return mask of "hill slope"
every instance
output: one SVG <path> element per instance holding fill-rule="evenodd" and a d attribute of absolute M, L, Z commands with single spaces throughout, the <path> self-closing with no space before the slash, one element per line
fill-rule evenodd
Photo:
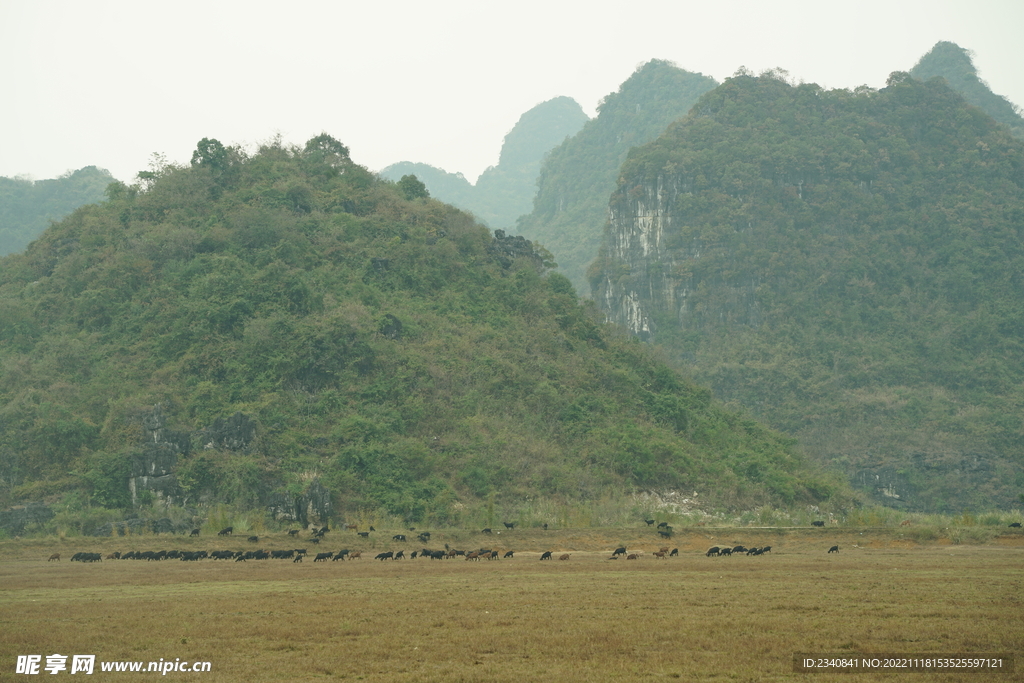
<path fill-rule="evenodd" d="M 920 80 L 928 80 L 932 78 L 944 78 L 949 86 L 960 94 L 970 103 L 980 108 L 997 121 L 1008 127 L 1013 135 L 1018 138 L 1024 138 L 1024 119 L 1020 115 L 1019 108 L 1004 97 L 994 94 L 979 76 L 968 51 L 949 41 L 939 41 L 910 71 L 911 76 Z"/>
<path fill-rule="evenodd" d="M 424 183 L 432 196 L 470 212 L 493 228 L 510 228 L 515 226 L 517 218 L 530 210 L 535 192 L 542 160 L 547 152 L 580 129 L 588 119 L 579 104 L 569 97 L 558 97 L 537 105 L 522 115 L 517 123 L 505 137 L 497 166 L 488 167 L 480 176 L 475 185 L 469 183 L 461 173 L 452 174 L 428 165 L 401 161 L 382 170 L 381 176 L 396 181 L 405 175 L 414 174 Z"/>
<path fill-rule="evenodd" d="M 652 60 L 642 66 L 613 93 L 609 94 L 598 107 L 598 116 L 585 124 L 580 132 L 551 151 L 542 166 L 532 212 L 520 218 L 517 230 L 527 238 L 544 245 L 553 255 L 561 270 L 581 293 L 589 293 L 585 275 L 587 267 L 597 255 L 607 217 L 608 198 L 615 188 L 620 168 L 631 148 L 648 143 L 663 133 L 669 124 L 685 115 L 701 95 L 718 85 L 712 78 L 683 70 L 663 60 Z"/>
<path fill-rule="evenodd" d="M 352 163 L 344 146 L 325 134 L 296 149 L 270 145 L 251 156 L 204 138 L 188 167 L 167 167 L 149 177 L 147 187 L 112 186 L 108 203 L 84 207 L 48 231 L 25 252 L 0 261 L 0 376 L 0 480 L 6 502 L 47 497 L 117 507 L 165 496 L 177 502 L 288 506 L 315 481 L 330 491 L 333 510 L 385 509 L 411 520 L 457 521 L 461 502 L 496 495 L 510 501 L 542 496 L 576 499 L 639 488 L 699 490 L 710 503 L 728 506 L 846 500 L 831 479 L 815 474 L 787 439 L 713 403 L 708 391 L 686 381 L 635 340 L 598 321 L 601 315 L 579 301 L 565 277 L 548 273 L 529 241 L 489 231 L 451 206 L 426 198 L 407 199 L 397 186 Z"/>
<path fill-rule="evenodd" d="M 52 221 L 60 220 L 84 204 L 103 201 L 105 188 L 115 180 L 107 171 L 90 166 L 66 174 L 60 178 L 37 181 L 0 177 L 0 256 L 21 251 L 47 228 Z"/>
<path fill-rule="evenodd" d="M 812 84 L 795 87 L 772 75 L 735 77 L 702 98 L 691 114 L 657 141 L 634 152 L 623 167 L 602 258 L 592 272 L 596 300 L 611 318 L 666 346 L 721 398 L 747 406 L 763 419 L 794 436 L 822 463 L 833 465 L 889 503 L 946 511 L 1015 504 L 1024 484 L 1024 347 L 1020 344 L 1024 323 L 1024 154 L 1021 142 L 938 80 L 923 83 L 897 72 L 884 90 L 826 91 Z"/>

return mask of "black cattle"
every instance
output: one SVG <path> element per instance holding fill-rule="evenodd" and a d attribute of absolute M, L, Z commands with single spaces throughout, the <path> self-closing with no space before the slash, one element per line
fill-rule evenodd
<path fill-rule="evenodd" d="M 334 560 L 343 560 L 349 555 L 350 551 L 349 549 L 343 549 L 335 553 Z"/>
<path fill-rule="evenodd" d="M 755 547 L 754 547 L 747 549 L 746 553 L 748 556 L 753 555 L 759 554 L 759 549 Z"/>
<path fill-rule="evenodd" d="M 314 558 L 314 562 L 324 562 L 333 557 L 333 553 L 329 552 L 322 553 L 318 553 Z"/>
<path fill-rule="evenodd" d="M 190 533 L 190 537 L 198 537 L 200 534 L 200 529 L 198 528 L 193 528 Z"/>
<path fill-rule="evenodd" d="M 816 527 L 823 527 L 825 526 L 825 522 L 823 521 L 813 521 L 811 524 Z"/>
<path fill-rule="evenodd" d="M 1021 526 L 1022 526 L 1020 522 L 1015 522 L 1010 524 L 1009 523 L 1009 528 L 1021 528 Z"/>
<path fill-rule="evenodd" d="M 674 548 L 676 549 L 672 549 L 670 553 L 670 556 L 678 556 L 678 548 Z"/>
<path fill-rule="evenodd" d="M 747 552 L 747 548 L 741 545 L 737 545 L 739 546 L 735 546 L 732 550 L 733 553 L 743 553 Z"/>
<path fill-rule="evenodd" d="M 668 527 L 668 523 L 666 522 L 660 522 L 657 526 L 657 528 L 663 528 Z"/>
<path fill-rule="evenodd" d="M 423 543 L 429 543 L 431 536 L 430 532 L 421 532 L 417 538 Z"/>
<path fill-rule="evenodd" d="M 706 557 L 717 556 L 720 552 L 722 548 L 716 546 L 709 549 L 706 554 Z"/>
<path fill-rule="evenodd" d="M 410 554 L 410 559 L 416 559 L 416 558 L 418 555 L 418 551 L 412 551 Z"/>
<path fill-rule="evenodd" d="M 514 529 L 515 525 L 515 523 L 504 522 L 504 527 L 505 525 L 506 529 L 510 530 Z"/>
<path fill-rule="evenodd" d="M 230 535 L 234 534 L 233 533 L 233 527 L 227 527 L 218 532 L 218 536 Z"/>
<path fill-rule="evenodd" d="M 303 559 L 304 555 L 300 554 L 298 554 L 293 558 L 293 563 L 298 563 L 303 561 Z"/>
<path fill-rule="evenodd" d="M 625 547 L 618 547 L 613 553 L 613 557 L 620 555 L 624 555 L 628 553 Z"/>
<path fill-rule="evenodd" d="M 294 550 L 271 550 L 271 557 L 275 559 L 287 559 L 292 558 L 296 555 Z"/>
<path fill-rule="evenodd" d="M 393 540 L 396 541 L 405 542 L 407 537 L 403 534 L 397 534 L 393 536 Z"/>
<path fill-rule="evenodd" d="M 289 536 L 296 536 L 300 533 L 298 529 L 292 529 L 287 532 Z"/>
<path fill-rule="evenodd" d="M 763 546 L 765 547 L 761 548 L 761 553 L 764 553 L 771 552 L 772 546 Z"/>
<path fill-rule="evenodd" d="M 511 558 L 513 557 L 514 553 L 515 552 L 510 550 L 505 553 L 503 557 L 506 559 Z"/>
<path fill-rule="evenodd" d="M 312 544 L 317 545 L 322 541 L 319 537 L 314 537 L 308 540 L 312 543 Z"/>
<path fill-rule="evenodd" d="M 659 530 L 658 533 L 662 538 L 669 538 L 672 536 L 673 532 L 671 527 L 666 527 L 666 528 Z"/>
<path fill-rule="evenodd" d="M 552 552 L 550 551 L 546 551 L 541 555 L 540 559 L 542 560 L 546 560 L 544 559 L 550 560 L 552 556 Z"/>
<path fill-rule="evenodd" d="M 259 541 L 259 537 L 255 535 L 251 536 L 250 535 L 247 539 L 248 542 L 256 543 Z"/>
<path fill-rule="evenodd" d="M 268 559 L 270 556 L 269 552 L 261 549 L 254 552 L 253 555 L 253 559 L 262 560 Z"/>
<path fill-rule="evenodd" d="M 373 532 L 377 531 L 375 529 L 372 525 L 369 527 L 369 531 Z"/>
<path fill-rule="evenodd" d="M 358 535 L 363 538 L 368 538 L 369 534 L 369 532 L 357 532 Z"/>
<path fill-rule="evenodd" d="M 485 528 L 481 530 L 481 533 L 487 534 L 491 534 L 492 533 L 492 529 L 490 528 Z"/>
<path fill-rule="evenodd" d="M 375 559 L 383 561 L 389 559 L 393 559 L 394 555 L 392 551 L 384 552 L 378 554 Z"/>
<path fill-rule="evenodd" d="M 650 526 L 654 524 L 656 520 L 650 519 L 646 519 L 644 520 L 647 525 Z"/>
<path fill-rule="evenodd" d="M 404 551 L 401 550 L 396 553 L 395 554 L 393 558 L 394 560 L 403 559 L 405 558 Z"/>
<path fill-rule="evenodd" d="M 718 554 L 721 556 L 731 556 L 732 552 L 733 552 L 732 548 L 728 547 L 720 549 Z"/>
<path fill-rule="evenodd" d="M 828 550 L 828 554 L 833 552 L 838 553 L 839 551 L 839 547 L 838 545 L 834 545 Z"/>

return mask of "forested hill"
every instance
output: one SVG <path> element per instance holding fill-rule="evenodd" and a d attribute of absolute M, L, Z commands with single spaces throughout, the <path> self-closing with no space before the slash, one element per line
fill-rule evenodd
<path fill-rule="evenodd" d="M 598 107 L 598 116 L 586 123 L 580 132 L 551 151 L 542 166 L 532 212 L 520 218 L 517 229 L 524 236 L 543 245 L 552 252 L 561 272 L 567 276 L 581 294 L 589 295 L 585 269 L 597 256 L 607 218 L 608 198 L 615 189 L 620 167 L 630 149 L 650 142 L 663 133 L 669 124 L 685 115 L 701 95 L 718 85 L 715 80 L 701 74 L 688 72 L 664 60 L 652 60 L 640 66 L 614 93 L 610 93 Z"/>
<path fill-rule="evenodd" d="M 721 398 L 741 404 L 798 439 L 812 457 L 841 468 L 857 482 L 891 503 L 945 511 L 1017 505 L 1024 483 L 1024 345 L 1024 144 L 938 79 L 922 82 L 895 72 L 884 89 L 825 90 L 813 84 L 791 85 L 776 73 L 737 76 L 703 97 L 690 114 L 655 142 L 631 153 L 612 201 L 608 237 L 594 275 L 595 299 L 610 316 L 666 346 Z"/>
<path fill-rule="evenodd" d="M 47 228 L 51 221 L 60 220 L 84 204 L 101 201 L 105 198 L 104 191 L 114 179 L 107 171 L 89 166 L 53 179 L 34 181 L 18 178 L 0 177 L 0 256 L 20 251 Z"/>
<path fill-rule="evenodd" d="M 940 77 L 945 79 L 948 85 L 963 96 L 967 101 L 982 109 L 994 119 L 1008 127 L 1013 135 L 1018 138 L 1024 138 L 1024 118 L 1021 117 L 1019 108 L 1005 98 L 992 92 L 987 85 L 979 76 L 970 56 L 970 52 L 952 42 L 940 41 L 914 66 L 910 73 L 915 78 L 923 80 Z"/>
<path fill-rule="evenodd" d="M 489 230 L 449 205 L 428 198 L 422 184 L 384 181 L 350 160 L 346 146 L 324 134 L 297 148 L 267 145 L 251 156 L 204 138 L 188 166 L 171 166 L 141 174 L 142 186 L 111 185 L 106 203 L 84 207 L 51 228 L 26 251 L 0 260 L 0 503 L 38 499 L 120 507 L 165 495 L 187 505 L 224 501 L 252 507 L 297 494 L 314 481 L 330 490 L 335 511 L 386 509 L 411 521 L 458 523 L 460 504 L 494 496 L 508 509 L 527 498 L 577 500 L 638 489 L 699 491 L 708 505 L 743 507 L 764 503 L 843 503 L 843 489 L 809 468 L 790 440 L 716 404 L 707 392 L 670 369 L 648 347 L 604 324 L 592 305 L 580 303 L 567 279 L 548 270 L 531 242 Z"/>
<path fill-rule="evenodd" d="M 550 150 L 578 131 L 588 119 L 579 104 L 570 97 L 558 97 L 537 105 L 522 115 L 511 131 L 505 136 L 497 165 L 488 167 L 473 185 L 460 173 L 451 173 L 422 163 L 402 162 L 389 166 L 380 172 L 383 177 L 396 181 L 405 175 L 414 175 L 425 184 L 432 196 L 470 212 L 493 229 L 505 229 L 514 228 L 517 218 L 531 209 L 542 160 Z"/>

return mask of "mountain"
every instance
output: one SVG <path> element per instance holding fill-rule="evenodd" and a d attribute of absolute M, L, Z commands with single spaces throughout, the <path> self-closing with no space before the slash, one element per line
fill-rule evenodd
<path fill-rule="evenodd" d="M 518 122 L 505 137 L 497 166 L 488 167 L 480 176 L 475 185 L 470 184 L 461 173 L 452 174 L 428 165 L 401 161 L 382 170 L 380 176 L 396 181 L 405 175 L 416 175 L 426 186 L 432 196 L 470 212 L 493 228 L 513 228 L 518 217 L 531 209 L 542 158 L 547 152 L 580 129 L 588 119 L 579 104 L 569 97 L 558 97 L 537 105 L 522 115 Z"/>
<path fill-rule="evenodd" d="M 808 465 L 791 440 L 713 402 L 709 393 L 672 369 L 651 349 L 607 324 L 526 239 L 487 229 L 464 212 L 425 196 L 412 184 L 391 184 L 351 161 L 346 146 L 323 134 L 299 148 L 268 144 L 251 155 L 204 138 L 187 166 L 171 165 L 145 175 L 141 185 L 113 184 L 103 204 L 85 206 L 50 228 L 24 252 L 0 260 L 0 500 L 60 500 L 68 509 L 123 508 L 159 500 L 190 506 L 229 503 L 242 508 L 273 508 L 288 516 L 315 504 L 321 516 L 379 510 L 429 524 L 458 523 L 464 511 L 497 498 L 506 510 L 536 499 L 569 502 L 636 490 L 698 490 L 706 504 L 723 508 L 807 504 L 846 505 L 847 490 Z"/>
<path fill-rule="evenodd" d="M 928 80 L 932 78 L 944 78 L 949 86 L 960 94 L 970 103 L 980 108 L 997 121 L 1008 127 L 1013 135 L 1018 138 L 1024 138 L 1024 119 L 1020 115 L 1020 109 L 1004 97 L 994 94 L 978 75 L 969 51 L 951 42 L 939 41 L 910 71 L 911 76 L 920 80 Z"/>
<path fill-rule="evenodd" d="M 813 84 L 791 85 L 776 73 L 737 76 L 702 97 L 691 113 L 656 141 L 631 153 L 611 201 L 607 237 L 591 274 L 595 301 L 610 318 L 663 345 L 722 400 L 742 406 L 795 438 L 816 461 L 839 470 L 886 503 L 921 510 L 949 511 L 1018 505 L 1024 481 L 1024 279 L 1024 143 L 938 79 L 921 82 L 896 71 L 884 89 L 825 90 Z"/>
<path fill-rule="evenodd" d="M 53 179 L 34 181 L 17 178 L 0 177 L 0 256 L 20 251 L 43 232 L 52 221 L 60 220 L 81 205 L 103 201 L 105 188 L 115 180 L 107 171 L 89 166 Z"/>
<path fill-rule="evenodd" d="M 618 91 L 607 96 L 598 107 L 598 115 L 584 125 L 581 131 L 551 151 L 542 167 L 532 211 L 519 219 L 517 231 L 529 239 L 544 245 L 553 254 L 561 272 L 570 278 L 578 292 L 587 293 L 586 269 L 597 255 L 607 218 L 608 198 L 615 189 L 620 168 L 630 148 L 650 142 L 661 135 L 670 123 L 685 116 L 700 96 L 717 85 L 715 79 L 681 69 L 664 60 L 652 60 L 639 67 L 620 87 Z"/>

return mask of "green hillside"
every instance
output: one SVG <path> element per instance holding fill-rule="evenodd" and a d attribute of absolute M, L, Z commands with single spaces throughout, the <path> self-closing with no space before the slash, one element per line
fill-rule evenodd
<path fill-rule="evenodd" d="M 700 96 L 717 85 L 715 79 L 681 69 L 664 60 L 651 60 L 637 69 L 615 92 L 608 95 L 598 107 L 598 116 L 586 123 L 580 132 L 551 151 L 542 166 L 532 212 L 519 218 L 517 231 L 527 238 L 542 244 L 552 252 L 561 272 L 569 278 L 580 293 L 589 294 L 585 273 L 588 266 L 597 255 L 607 217 L 608 199 L 615 189 L 620 167 L 630 149 L 649 142 L 661 135 L 670 123 L 685 116 Z"/>
<path fill-rule="evenodd" d="M 0 262 L 0 503 L 44 499 L 120 508 L 164 497 L 187 506 L 223 502 L 256 507 L 296 496 L 315 481 L 329 490 L 335 512 L 383 508 L 410 521 L 455 522 L 461 505 L 493 496 L 511 502 L 541 497 L 579 501 L 639 489 L 699 491 L 708 504 L 729 507 L 847 501 L 842 488 L 809 467 L 790 440 L 712 402 L 709 392 L 672 371 L 650 348 L 600 322 L 600 313 L 578 300 L 568 279 L 547 271 L 543 256 L 526 240 L 487 230 L 464 212 L 383 180 L 351 161 L 343 144 L 323 134 L 299 149 L 272 144 L 251 155 L 204 138 L 190 163 L 142 174 L 142 186 L 111 185 L 107 203 L 83 207 L 48 231 L 26 251 Z"/>
<path fill-rule="evenodd" d="M 58 178 L 36 181 L 14 178 L 0 177 L 0 256 L 21 251 L 47 228 L 51 222 L 62 219 L 83 204 L 98 202 L 104 200 L 104 190 L 114 179 L 107 171 L 90 166 L 66 174 Z"/>
<path fill-rule="evenodd" d="M 595 299 L 610 316 L 665 345 L 722 399 L 741 405 L 796 439 L 816 461 L 839 469 L 889 504 L 945 511 L 1016 505 L 1024 485 L 1024 282 L 1024 153 L 1020 140 L 938 80 L 922 82 L 895 72 L 884 89 L 825 90 L 813 84 L 791 85 L 772 73 L 735 77 L 702 98 L 691 114 L 655 142 L 630 154 L 611 205 L 612 216 L 602 258 L 592 271 Z"/>

